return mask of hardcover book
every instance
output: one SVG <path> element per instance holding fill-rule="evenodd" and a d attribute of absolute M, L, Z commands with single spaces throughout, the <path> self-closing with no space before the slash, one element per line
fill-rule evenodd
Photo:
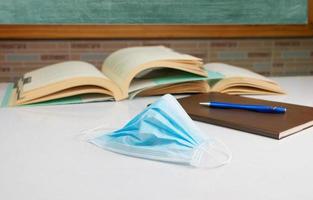
<path fill-rule="evenodd" d="M 311 126 L 313 126 L 313 108 L 305 106 L 257 99 L 219 93 L 214 93 L 194 95 L 188 97 L 182 98 L 178 100 L 192 119 L 208 123 L 240 130 L 252 133 L 277 139 L 280 139 L 295 133 Z M 211 101 L 226 102 L 231 103 L 260 105 L 279 106 L 287 108 L 286 113 L 282 114 L 265 113 L 234 109 L 228 109 L 212 108 L 198 104 L 201 102 L 209 102 Z"/>

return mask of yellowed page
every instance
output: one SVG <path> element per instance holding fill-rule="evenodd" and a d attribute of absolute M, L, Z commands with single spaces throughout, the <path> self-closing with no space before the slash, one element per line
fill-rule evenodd
<path fill-rule="evenodd" d="M 52 65 L 47 66 L 30 72 L 25 74 L 24 78 L 32 77 L 31 78 L 30 82 L 23 85 L 23 93 L 39 88 L 58 82 L 61 82 L 69 79 L 85 77 L 95 77 L 99 78 L 108 79 L 105 75 L 100 72 L 97 68 L 90 64 L 85 62 L 77 61 L 67 61 L 69 62 L 64 62 Z"/>
<path fill-rule="evenodd" d="M 110 95 L 112 99 L 113 94 L 112 93 L 112 92 L 103 88 L 99 88 L 90 86 L 80 86 L 72 88 L 71 88 L 60 91 L 55 93 L 28 101 L 16 101 L 16 105 L 30 104 L 40 102 L 56 99 L 60 99 L 58 98 L 73 96 L 81 94 L 96 94 L 101 95 L 99 94 L 106 95 Z"/>
<path fill-rule="evenodd" d="M 263 76 L 249 70 L 222 63 L 211 63 L 203 66 L 209 73 L 214 72 L 222 75 L 222 79 L 213 85 L 212 91 L 222 92 L 233 93 L 232 91 L 236 91 L 236 95 L 242 91 L 241 94 L 247 94 L 247 89 L 242 88 L 249 88 L 249 93 L 253 94 L 263 93 L 265 92 L 258 92 L 261 90 L 265 91 L 269 91 L 273 93 L 284 93 L 277 83 Z M 254 89 L 253 93 L 251 91 Z"/>
<path fill-rule="evenodd" d="M 275 82 L 271 80 L 259 74 L 258 74 L 246 69 L 234 66 L 228 64 L 220 63 L 210 63 L 203 66 L 208 71 L 218 72 L 224 76 L 224 78 L 241 77 L 257 79 L 265 81 L 274 83 Z"/>
<path fill-rule="evenodd" d="M 102 72 L 112 80 L 116 82 L 121 88 L 125 84 L 125 80 L 129 79 L 130 74 L 132 74 L 140 65 L 151 62 L 156 61 L 183 61 L 188 60 L 201 61 L 201 59 L 188 55 L 178 53 L 170 49 L 163 46 L 151 46 L 147 47 L 132 47 L 119 50 L 111 54 L 104 62 L 102 68 Z M 159 66 L 162 67 L 167 67 L 165 66 Z"/>

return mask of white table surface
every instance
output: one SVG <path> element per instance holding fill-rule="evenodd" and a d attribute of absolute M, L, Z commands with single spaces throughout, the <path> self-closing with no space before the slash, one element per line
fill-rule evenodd
<path fill-rule="evenodd" d="M 279 141 L 272 139 L 222 127 L 196 122 L 204 132 L 223 141 L 233 153 L 233 158 L 230 164 L 216 169 L 198 169 L 177 165 L 129 157 L 106 151 L 85 141 L 91 134 L 86 134 L 86 130 L 103 124 L 109 130 L 119 128 L 149 104 L 154 101 L 157 97 L 146 97 L 130 101 L 94 103 L 78 105 L 71 105 L 43 107 L 7 108 L 0 109 L 0 200 L 7 200 L 76 200 L 91 199 L 95 200 L 142 199 L 177 199 L 182 200 L 199 199 L 211 199 L 265 200 L 290 199 L 313 200 L 313 127 Z M 313 107 L 313 77 L 283 77 L 273 79 L 279 82 L 289 95 L 279 96 L 257 96 L 257 98 L 301 104 Z M 0 84 L 0 90 L 3 94 L 4 84 Z"/>

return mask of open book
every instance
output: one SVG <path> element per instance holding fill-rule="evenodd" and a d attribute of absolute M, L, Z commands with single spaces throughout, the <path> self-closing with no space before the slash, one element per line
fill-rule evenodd
<path fill-rule="evenodd" d="M 206 93 L 212 91 L 217 91 L 235 94 L 253 94 L 276 93 L 284 93 L 277 84 L 269 79 L 250 71 L 229 65 L 217 63 L 213 63 L 203 66 L 202 59 L 188 55 L 179 53 L 162 46 L 150 46 L 148 47 L 132 47 L 119 50 L 113 53 L 106 58 L 103 64 L 101 71 L 94 66 L 88 63 L 79 61 L 70 61 L 47 66 L 27 73 L 12 86 L 6 101 L 8 103 L 1 103 L 11 106 L 45 102 L 49 104 L 59 104 L 76 103 L 109 100 L 122 100 L 128 98 L 132 98 L 136 96 L 156 95 L 168 93 Z"/>
<path fill-rule="evenodd" d="M 205 81 L 207 74 L 203 67 L 202 59 L 185 54 L 181 54 L 163 46 L 151 46 L 149 47 L 134 47 L 122 49 L 114 52 L 105 59 L 101 71 L 94 66 L 88 63 L 79 61 L 70 61 L 47 66 L 27 73 L 20 79 L 16 83 L 10 99 L 10 105 L 19 105 L 36 103 L 73 96 L 82 95 L 85 101 L 104 100 L 112 99 L 119 100 L 128 98 L 129 94 L 138 90 L 148 90 L 156 86 L 164 89 L 168 93 L 201 92 L 206 92 L 208 89 Z M 175 84 L 175 88 L 170 87 Z M 159 79 L 155 78 L 162 77 Z"/>
<path fill-rule="evenodd" d="M 207 71 L 208 75 L 208 82 L 211 87 L 209 90 L 213 92 L 217 92 L 240 95 L 241 94 L 284 94 L 284 92 L 278 84 L 272 80 L 261 75 L 246 69 L 226 64 L 220 63 L 210 63 L 203 66 L 206 71 Z"/>

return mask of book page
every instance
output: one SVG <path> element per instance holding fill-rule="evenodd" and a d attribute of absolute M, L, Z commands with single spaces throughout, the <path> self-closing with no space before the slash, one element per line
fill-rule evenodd
<path fill-rule="evenodd" d="M 108 79 L 107 77 L 100 72 L 97 68 L 90 64 L 85 62 L 77 61 L 70 61 L 47 66 L 30 72 L 26 73 L 23 78 L 24 78 L 23 93 L 37 88 L 44 87 L 50 84 L 63 81 L 69 79 L 81 77 L 94 77 Z"/>
<path fill-rule="evenodd" d="M 122 85 L 123 83 L 136 68 L 141 65 L 149 62 L 163 60 L 193 60 L 197 61 L 201 59 L 188 55 L 178 53 L 170 49 L 163 46 L 151 46 L 149 47 L 132 47 L 119 50 L 111 54 L 105 61 L 102 68 L 102 72 L 112 80 L 116 82 L 117 84 Z M 159 66 L 162 67 L 164 66 Z"/>
<path fill-rule="evenodd" d="M 141 90 L 140 91 L 147 89 L 147 88 L 158 87 L 166 85 L 181 83 L 188 82 L 192 82 L 196 81 L 207 80 L 207 77 L 203 77 L 189 73 L 185 72 L 181 72 L 179 71 L 174 74 L 172 74 L 168 76 L 162 76 L 150 78 L 142 79 L 134 79 L 131 84 L 129 88 L 129 93 L 130 93 Z"/>
<path fill-rule="evenodd" d="M 273 81 L 261 75 L 246 69 L 238 67 L 233 66 L 228 64 L 220 63 L 211 63 L 204 65 L 204 67 L 207 71 L 212 72 L 216 72 L 221 74 L 225 77 L 223 78 L 240 77 L 252 78 L 262 80 L 269 82 L 273 82 Z"/>

